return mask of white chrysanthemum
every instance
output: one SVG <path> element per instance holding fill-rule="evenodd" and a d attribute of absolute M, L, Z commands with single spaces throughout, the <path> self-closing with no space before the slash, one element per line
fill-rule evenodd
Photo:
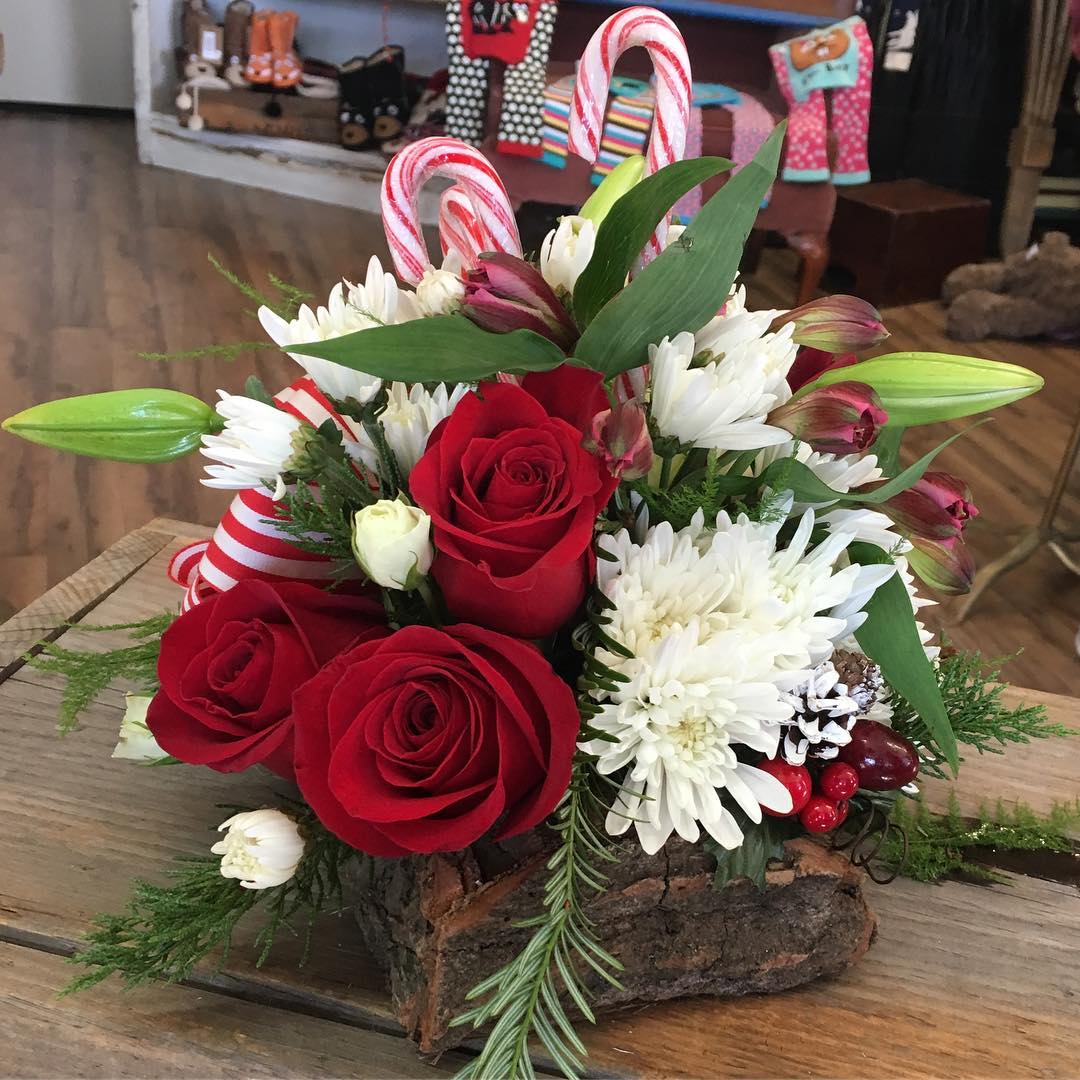
<path fill-rule="evenodd" d="M 306 305 L 302 306 L 294 319 L 289 323 L 265 306 L 257 313 L 264 330 L 278 346 L 287 352 L 289 346 L 324 341 L 374 327 L 408 321 L 418 316 L 415 297 L 400 288 L 392 274 L 384 273 L 378 259 L 372 256 L 363 285 L 340 282 L 332 289 L 326 306 L 313 311 Z M 289 353 L 326 395 L 340 402 L 352 398 L 361 403 L 371 400 L 381 387 L 381 379 L 320 358 Z"/>
<path fill-rule="evenodd" d="M 839 455 L 815 452 L 808 443 L 793 440 L 786 443 L 765 448 L 758 456 L 752 468 L 753 475 L 759 475 L 775 461 L 792 456 L 811 470 L 815 476 L 833 490 L 843 494 L 882 479 L 883 474 L 875 454 L 856 455 Z M 796 502 L 793 506 L 793 513 L 800 513 L 811 505 L 816 509 L 832 504 L 826 503 L 809 504 Z"/>
<path fill-rule="evenodd" d="M 675 438 L 682 444 L 726 450 L 756 449 L 790 440 L 790 433 L 764 423 L 769 412 L 791 395 L 785 378 L 797 351 L 791 340 L 792 328 L 789 324 L 776 334 L 755 335 L 752 317 L 745 314 L 719 320 L 736 326 L 730 333 L 718 331 L 711 339 L 727 347 L 722 357 L 697 367 L 692 366 L 698 350 L 694 335 L 685 332 L 650 348 L 652 379 L 650 411 L 661 434 Z"/>
<path fill-rule="evenodd" d="M 450 314 L 459 309 L 465 293 L 464 283 L 458 274 L 446 268 L 428 268 L 416 288 L 416 304 L 421 314 L 426 317 Z"/>
<path fill-rule="evenodd" d="M 791 793 L 772 776 L 737 759 L 734 747 L 741 744 L 771 756 L 777 752 L 780 724 L 790 716 L 790 708 L 780 701 L 775 687 L 766 680 L 769 662 L 738 634 L 715 635 L 707 644 L 700 641 L 700 627 L 693 620 L 685 629 L 674 631 L 650 646 L 643 658 L 628 663 L 629 682 L 621 684 L 590 723 L 617 741 L 595 740 L 585 748 L 598 756 L 598 770 L 605 775 L 630 766 L 606 824 L 608 831 L 617 836 L 634 824 L 643 849 L 651 855 L 661 848 L 673 832 L 692 843 L 699 838 L 698 821 L 725 849 L 737 847 L 744 837 L 731 811 L 721 802 L 720 791 L 728 792 L 752 821 L 760 823 L 763 805 L 782 813 L 791 810 Z"/>
<path fill-rule="evenodd" d="M 222 877 L 238 879 L 242 887 L 257 890 L 281 885 L 293 877 L 303 855 L 305 845 L 296 822 L 283 812 L 275 809 L 262 809 L 233 815 L 219 826 L 219 832 L 225 832 L 226 836 L 211 847 L 211 853 L 223 856 L 220 870 Z"/>
<path fill-rule="evenodd" d="M 558 226 L 547 234 L 540 248 L 540 270 L 547 284 L 554 289 L 562 289 L 572 294 L 578 278 L 590 261 L 595 246 L 596 226 L 592 220 L 576 215 L 567 215 L 560 219 Z"/>
<path fill-rule="evenodd" d="M 274 500 L 282 498 L 285 492 L 285 485 L 281 474 L 287 471 L 287 463 L 294 453 L 293 436 L 301 425 L 298 419 L 285 411 L 253 399 L 219 390 L 220 400 L 215 409 L 225 420 L 225 429 L 220 435 L 203 435 L 201 454 L 220 464 L 205 466 L 208 477 L 201 481 L 205 486 L 222 489 L 241 490 L 265 485 L 274 487 Z"/>
<path fill-rule="evenodd" d="M 468 384 L 457 384 L 450 391 L 445 384 L 438 384 L 431 393 L 421 384 L 414 384 L 410 390 L 405 383 L 395 382 L 390 385 L 386 405 L 379 415 L 388 444 L 393 451 L 403 477 L 407 477 L 425 450 L 429 436 L 436 426 L 450 414 L 469 388 Z M 361 426 L 353 429 L 357 439 L 355 447 L 348 448 L 372 471 L 377 471 L 378 460 L 374 445 Z"/>

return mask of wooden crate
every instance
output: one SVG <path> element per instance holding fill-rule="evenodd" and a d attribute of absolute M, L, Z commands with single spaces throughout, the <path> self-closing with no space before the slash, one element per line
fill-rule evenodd
<path fill-rule="evenodd" d="M 339 140 L 338 99 L 316 99 L 293 94 L 235 88 L 231 90 L 203 89 L 198 92 L 198 110 L 206 129 L 231 133 L 259 135 L 322 143 L 337 144 Z M 186 126 L 191 111 L 180 111 L 181 122 Z"/>

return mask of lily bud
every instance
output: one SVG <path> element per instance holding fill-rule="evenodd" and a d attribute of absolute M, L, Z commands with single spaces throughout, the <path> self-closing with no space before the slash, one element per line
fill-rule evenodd
<path fill-rule="evenodd" d="M 849 366 L 857 362 L 859 357 L 854 353 L 834 354 L 823 350 L 804 346 L 799 348 L 795 360 L 787 374 L 787 381 L 792 393 L 812 382 L 825 372 Z"/>
<path fill-rule="evenodd" d="M 431 519 L 424 511 L 398 500 L 384 499 L 360 509 L 353 515 L 352 546 L 355 558 L 368 577 L 378 585 L 391 589 L 412 589 L 430 570 L 434 554 L 431 538 Z"/>
<path fill-rule="evenodd" d="M 943 540 L 960 536 L 970 520 L 978 516 L 979 510 L 971 500 L 971 491 L 965 482 L 945 472 L 928 472 L 912 487 L 888 500 L 881 507 L 906 535 L 933 540 Z"/>
<path fill-rule="evenodd" d="M 159 761 L 170 756 L 158 744 L 146 722 L 147 711 L 153 697 L 128 693 L 125 697 L 125 713 L 121 723 L 117 744 L 112 754 L 112 758 L 128 760 L 144 763 Z"/>
<path fill-rule="evenodd" d="M 616 202 L 620 198 L 640 182 L 643 177 L 646 164 L 645 158 L 640 155 L 630 155 L 621 161 L 600 184 L 581 208 L 580 217 L 590 220 L 598 228 Z"/>
<path fill-rule="evenodd" d="M 968 592 L 975 577 L 974 561 L 967 547 L 958 536 L 943 540 L 934 540 L 912 535 L 911 540 L 913 547 L 906 555 L 909 564 L 916 575 L 929 586 L 939 592 L 949 595 L 956 595 Z"/>
<path fill-rule="evenodd" d="M 463 312 L 483 329 L 498 333 L 505 333 L 520 329 L 531 330 L 567 350 L 579 335 L 568 312 L 538 270 L 520 258 L 504 253 L 486 253 L 479 257 L 477 266 L 466 273 Z"/>
<path fill-rule="evenodd" d="M 635 399 L 625 402 L 619 402 L 611 409 L 596 414 L 592 422 L 590 433 L 584 441 L 585 448 L 601 457 L 613 476 L 619 479 L 632 480 L 647 475 L 653 463 L 654 453 L 644 410 Z"/>
<path fill-rule="evenodd" d="M 835 354 L 861 350 L 879 343 L 889 336 L 878 311 L 866 301 L 847 295 L 835 295 L 818 299 L 784 313 L 775 320 L 770 329 L 774 332 L 787 323 L 795 323 L 793 339 L 797 344 L 814 348 Z"/>
<path fill-rule="evenodd" d="M 817 389 L 792 400 L 768 415 L 767 424 L 785 429 L 797 438 L 807 443 L 817 452 L 840 454 L 858 453 L 866 449 L 876 440 L 880 428 L 888 421 L 888 416 L 871 387 L 858 382 L 845 382 Z"/>

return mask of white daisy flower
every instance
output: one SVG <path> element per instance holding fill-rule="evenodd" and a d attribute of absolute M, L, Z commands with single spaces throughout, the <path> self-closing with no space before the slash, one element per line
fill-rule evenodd
<path fill-rule="evenodd" d="M 238 879 L 242 887 L 257 890 L 279 886 L 293 877 L 304 853 L 305 844 L 295 821 L 280 810 L 270 808 L 239 813 L 224 821 L 218 828 L 226 836 L 211 847 L 211 853 L 222 856 L 220 872 L 223 877 Z"/>
<path fill-rule="evenodd" d="M 219 464 L 205 466 L 208 477 L 200 481 L 206 486 L 219 489 L 242 490 L 265 485 L 274 488 L 273 499 L 278 500 L 285 495 L 285 485 L 281 474 L 288 471 L 287 464 L 294 453 L 293 436 L 301 427 L 300 420 L 283 410 L 253 399 L 219 390 L 220 399 L 215 409 L 226 420 L 223 432 L 217 435 L 203 435 L 201 453 Z"/>

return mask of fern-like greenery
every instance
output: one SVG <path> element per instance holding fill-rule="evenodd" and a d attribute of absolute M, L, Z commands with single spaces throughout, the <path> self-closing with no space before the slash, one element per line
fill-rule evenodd
<path fill-rule="evenodd" d="M 157 669 L 161 635 L 176 618 L 174 613 L 165 612 L 138 622 L 100 626 L 78 625 L 78 629 L 96 632 L 113 631 L 126 631 L 135 644 L 102 652 L 72 650 L 57 643 L 43 643 L 39 656 L 28 655 L 27 662 L 38 670 L 60 675 L 66 680 L 62 694 L 58 722 L 60 733 L 65 735 L 75 728 L 78 718 L 106 688 L 121 679 L 129 681 L 138 693 L 151 694 L 158 688 Z"/>
<path fill-rule="evenodd" d="M 1072 852 L 1075 846 L 1066 834 L 1080 823 L 1080 798 L 1071 804 L 1055 805 L 1048 817 L 1042 818 L 1024 803 L 1008 808 L 999 800 L 992 812 L 984 805 L 975 821 L 963 817 L 954 792 L 944 815 L 932 814 L 922 801 L 896 800 L 891 820 L 907 834 L 907 850 L 905 858 L 903 836 L 899 829 L 889 833 L 880 856 L 885 862 L 900 863 L 900 874 L 921 881 L 936 881 L 956 872 L 1001 883 L 1007 880 L 991 869 L 969 860 L 971 848 L 991 847 L 1009 851 Z"/>
<path fill-rule="evenodd" d="M 291 928 L 294 917 L 303 911 L 307 939 L 317 912 L 341 903 L 341 871 L 346 861 L 359 855 L 307 815 L 302 823 L 307 847 L 294 877 L 282 885 L 264 890 L 244 889 L 236 879 L 222 877 L 219 857 L 205 856 L 182 858 L 168 874 L 171 883 L 163 886 L 136 879 L 128 909 L 121 915 L 98 914 L 83 946 L 69 961 L 89 969 L 64 988 L 63 994 L 84 990 L 115 974 L 123 979 L 127 990 L 156 978 L 175 983 L 186 978 L 200 961 L 219 948 L 218 970 L 226 963 L 232 936 L 240 920 L 257 905 L 268 911 L 268 921 L 256 937 L 257 967 L 265 962 L 280 931 Z"/>
<path fill-rule="evenodd" d="M 604 891 L 608 879 L 599 865 L 616 860 L 604 836 L 592 821 L 601 809 L 591 785 L 592 766 L 584 755 L 576 760 L 571 783 L 555 813 L 554 824 L 560 843 L 547 865 L 550 875 L 545 887 L 543 913 L 517 924 L 534 930 L 526 946 L 511 962 L 476 986 L 468 997 L 484 1001 L 455 1020 L 455 1024 L 471 1024 L 475 1029 L 495 1020 L 482 1052 L 459 1073 L 459 1079 L 497 1077 L 501 1080 L 518 1080 L 536 1075 L 529 1054 L 529 1040 L 535 1037 L 566 1078 L 579 1076 L 587 1052 L 572 1024 L 560 995 L 564 993 L 589 1022 L 596 1022 L 577 965 L 586 965 L 607 981 L 618 987 L 615 973 L 622 965 L 596 942 L 590 921 L 583 909 L 587 895 Z"/>
<path fill-rule="evenodd" d="M 1028 743 L 1034 738 L 1056 737 L 1077 734 L 1071 729 L 1049 721 L 1043 706 L 1019 706 L 1011 708 L 1001 699 L 1007 686 L 999 680 L 1006 659 L 986 660 L 979 652 L 945 652 L 937 665 L 937 677 L 946 710 L 959 743 L 972 747 L 980 753 L 1003 754 L 1009 743 Z M 936 746 L 931 733 L 917 713 L 907 701 L 897 694 L 890 701 L 894 711 L 892 726 L 920 747 L 922 774 L 945 778 L 945 759 Z"/>

